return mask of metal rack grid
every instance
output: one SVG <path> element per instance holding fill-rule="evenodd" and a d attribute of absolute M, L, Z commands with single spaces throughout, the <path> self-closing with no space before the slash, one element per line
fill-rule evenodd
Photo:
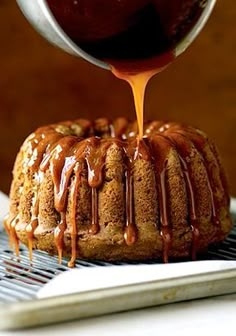
<path fill-rule="evenodd" d="M 28 251 L 26 247 L 20 246 L 20 260 L 15 256 L 9 247 L 7 234 L 1 232 L 0 237 L 0 303 L 11 303 L 31 300 L 35 298 L 37 293 L 40 288 L 54 277 L 60 273 L 68 270 L 67 264 L 67 260 L 63 259 L 62 264 L 59 266 L 57 257 L 50 256 L 46 253 L 38 251 L 34 251 L 32 266 L 28 257 Z M 207 255 L 202 257 L 201 259 L 236 260 L 236 216 L 233 217 L 235 225 L 233 230 L 227 239 L 217 247 L 213 247 L 209 250 Z M 117 262 L 113 263 L 108 263 L 96 261 L 92 262 L 80 261 L 76 261 L 76 268 L 93 267 L 102 267 L 110 265 L 124 265 L 128 263 Z M 150 264 L 155 263 L 155 261 L 149 261 L 144 264 Z M 129 264 L 138 264 L 136 262 Z"/>

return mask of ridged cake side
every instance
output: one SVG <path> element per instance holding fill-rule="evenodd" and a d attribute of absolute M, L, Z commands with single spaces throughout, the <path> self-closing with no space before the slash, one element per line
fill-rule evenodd
<path fill-rule="evenodd" d="M 48 251 L 49 253 L 70 256 L 70 265 L 73 266 L 76 258 L 111 260 L 136 260 L 156 258 L 163 258 L 166 263 L 170 257 L 180 257 L 191 256 L 194 260 L 198 252 L 207 248 L 210 244 L 223 240 L 229 232 L 232 226 L 229 210 L 229 199 L 225 175 L 216 148 L 201 131 L 174 123 L 154 122 L 145 124 L 145 138 L 140 141 L 136 139 L 137 125 L 121 117 L 112 123 L 105 119 L 99 119 L 92 123 L 86 120 L 80 120 L 52 125 L 41 128 L 27 138 L 16 159 L 10 195 L 11 202 L 9 216 L 4 224 L 17 250 L 18 240 L 29 246 L 30 254 L 33 248 Z"/>

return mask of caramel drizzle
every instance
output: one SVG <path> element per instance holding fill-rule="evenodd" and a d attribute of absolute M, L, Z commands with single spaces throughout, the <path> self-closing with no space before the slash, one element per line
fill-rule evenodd
<path fill-rule="evenodd" d="M 28 242 L 29 258 L 32 263 L 33 257 L 33 245 L 34 235 L 35 231 L 38 226 L 39 222 L 38 221 L 39 212 L 40 188 L 40 184 L 43 180 L 44 176 L 42 172 L 38 172 L 34 174 L 36 186 L 35 185 L 34 197 L 32 198 L 31 215 L 31 219 L 30 223 L 26 226 L 25 230 L 28 238 Z"/>
<path fill-rule="evenodd" d="M 45 171 L 50 167 L 51 174 L 54 182 L 55 206 L 56 210 L 60 213 L 61 219 L 60 223 L 55 231 L 55 242 L 58 250 L 59 260 L 61 263 L 63 253 L 64 241 L 64 234 L 67 228 L 66 215 L 65 213 L 67 204 L 68 190 L 69 183 L 76 164 L 80 160 L 86 160 L 88 171 L 88 181 L 89 185 L 92 189 L 92 196 L 91 200 L 92 206 L 92 217 L 91 226 L 88 232 L 95 235 L 99 232 L 98 207 L 98 189 L 103 180 L 102 171 L 105 163 L 106 153 L 112 142 L 103 141 L 99 138 L 94 137 L 86 140 L 79 141 L 79 138 L 74 136 L 67 136 L 59 141 L 53 151 L 47 155 L 41 165 L 41 169 Z M 76 179 L 76 184 L 75 189 L 78 190 L 80 179 Z M 72 207 L 75 208 L 75 202 L 73 196 Z M 75 222 L 71 231 L 75 232 L 75 226 Z M 74 257 L 77 252 L 73 252 Z M 73 260 L 69 263 L 73 265 Z"/>
<path fill-rule="evenodd" d="M 55 132 L 51 126 L 40 129 L 28 137 L 24 143 L 22 148 L 25 148 L 25 157 L 22 166 L 24 175 L 25 174 L 29 173 L 34 174 L 34 173 L 38 174 L 38 169 L 44 153 L 46 148 L 50 149 L 51 145 L 60 138 L 63 136 Z M 6 218 L 4 226 L 9 236 L 9 241 L 10 245 L 15 247 L 15 252 L 18 257 L 19 255 L 19 239 L 16 232 L 16 226 L 20 220 L 19 213 L 16 217 L 11 220 L 7 219 Z M 37 204 L 31 208 L 33 208 L 32 213 L 33 218 L 30 223 L 26 225 L 26 233 L 29 239 L 28 243 L 29 247 L 29 251 L 30 259 L 32 259 L 33 238 L 35 229 L 38 225 L 37 218 L 38 216 L 37 211 L 38 207 Z"/>
<path fill-rule="evenodd" d="M 19 239 L 16 232 L 16 226 L 19 222 L 19 214 L 12 219 L 9 219 L 8 216 L 4 219 L 4 227 L 9 237 L 9 243 L 10 247 L 14 249 L 15 251 L 16 256 L 19 257 Z"/>
<path fill-rule="evenodd" d="M 196 260 L 197 250 L 198 252 L 199 241 L 200 235 L 199 228 L 199 224 L 197 218 L 196 209 L 196 205 L 194 187 L 192 183 L 191 169 L 187 161 L 187 157 L 190 156 L 190 144 L 187 138 L 184 146 L 180 146 L 178 142 L 174 137 L 174 131 L 171 129 L 171 133 L 161 134 L 161 136 L 165 138 L 176 151 L 178 154 L 181 165 L 183 170 L 186 186 L 188 197 L 189 203 L 189 207 L 190 223 L 192 234 L 192 243 L 191 254 L 192 260 Z M 172 128 L 170 127 L 166 128 L 165 125 L 165 131 Z M 171 127 L 175 127 L 174 123 Z"/>
<path fill-rule="evenodd" d="M 124 235 L 125 241 L 128 246 L 132 245 L 136 242 L 137 238 L 137 231 L 134 218 L 134 207 L 133 186 L 133 177 L 130 166 L 128 167 L 125 174 L 126 188 L 126 193 L 125 191 L 126 197 L 126 225 Z"/>
<path fill-rule="evenodd" d="M 192 234 L 192 253 L 191 251 L 192 260 L 196 260 L 197 252 L 199 243 L 199 239 L 200 235 L 196 212 L 196 205 L 193 186 L 191 180 L 190 172 L 186 161 L 179 154 L 179 157 L 182 167 L 185 178 L 187 190 L 187 192 L 189 196 L 190 206 L 189 205 L 190 213 L 190 219 Z"/>
<path fill-rule="evenodd" d="M 107 150 L 114 143 L 124 150 L 127 161 L 127 166 L 125 174 L 126 202 L 126 222 L 124 232 L 124 237 L 127 245 L 132 245 L 139 239 L 134 214 L 134 195 L 133 166 L 136 159 L 150 160 L 149 145 L 154 153 L 154 164 L 156 168 L 157 186 L 159 190 L 160 231 L 163 241 L 163 261 L 168 263 L 169 253 L 172 243 L 171 227 L 168 216 L 168 193 L 166 184 L 167 172 L 166 150 L 174 146 L 179 156 L 185 179 L 189 200 L 191 229 L 193 234 L 192 245 L 192 259 L 196 258 L 199 240 L 199 229 L 197 220 L 195 195 L 192 181 L 191 170 L 186 159 L 189 153 L 188 145 L 182 145 L 182 141 L 176 143 L 174 134 L 182 135 L 188 143 L 192 142 L 202 156 L 204 163 L 208 162 L 203 153 L 203 147 L 207 140 L 200 142 L 197 133 L 194 129 L 181 127 L 175 123 L 168 124 L 161 122 L 149 124 L 144 132 L 149 137 L 132 141 L 134 131 L 126 132 L 130 125 L 136 128 L 135 124 L 131 124 L 121 118 L 118 122 L 113 123 L 113 127 L 108 126 L 111 136 L 119 136 L 120 140 L 110 138 L 104 139 L 93 137 L 85 140 L 76 136 L 63 136 L 50 127 L 38 130 L 29 140 L 28 148 L 29 153 L 33 153 L 32 157 L 26 156 L 24 166 L 37 174 L 43 173 L 50 169 L 54 184 L 55 207 L 60 215 L 60 222 L 55 230 L 55 242 L 58 249 L 59 261 L 62 261 L 64 245 L 64 237 L 67 226 L 66 211 L 70 182 L 71 184 L 72 209 L 70 218 L 71 226 L 71 259 L 68 266 L 73 267 L 76 261 L 78 245 L 77 241 L 78 229 L 76 220 L 77 198 L 80 182 L 83 163 L 87 163 L 88 183 L 91 188 L 91 199 L 92 211 L 90 233 L 95 235 L 100 231 L 99 222 L 98 201 L 99 189 L 103 182 L 103 170 L 105 163 Z M 30 258 L 32 259 L 32 253 L 34 233 L 38 225 L 38 212 L 39 204 L 37 200 L 32 205 L 32 219 L 26 228 L 28 237 Z M 9 235 L 11 245 L 15 245 L 16 254 L 19 255 L 19 241 L 15 228 L 19 220 L 19 215 L 10 220 L 6 218 L 4 225 Z M 215 223 L 219 225 L 217 210 L 218 205 L 213 182 L 214 171 L 208 168 L 206 163 L 209 188 L 212 205 L 212 216 Z M 92 133 L 91 125 L 86 122 L 86 132 Z M 38 189 L 34 199 L 38 199 Z M 159 152 L 161 147 L 163 151 Z"/>
<path fill-rule="evenodd" d="M 33 257 L 33 247 L 34 233 L 35 231 L 38 226 L 38 218 L 34 218 L 36 219 L 31 220 L 30 225 L 29 223 L 26 227 L 26 231 L 28 239 L 28 243 L 29 259 L 32 263 Z"/>
<path fill-rule="evenodd" d="M 160 226 L 160 234 L 162 238 L 163 242 L 163 262 L 168 263 L 169 258 L 169 254 L 172 244 L 172 238 L 171 227 L 170 222 L 168 216 L 168 194 L 166 185 L 167 169 L 168 162 L 165 155 L 169 150 L 169 146 L 168 142 L 163 138 L 159 136 L 154 136 L 150 139 L 150 143 L 154 157 L 154 163 L 156 175 L 156 184 L 158 192 L 158 200 L 159 208 L 160 216 L 159 214 Z"/>
<path fill-rule="evenodd" d="M 77 254 L 77 236 L 78 232 L 76 219 L 77 201 L 77 197 L 79 188 L 79 184 L 81 179 L 80 173 L 81 175 L 81 169 L 76 168 L 75 176 L 72 187 L 72 206 L 71 217 L 70 219 L 72 227 L 71 232 L 71 258 L 68 264 L 68 267 L 74 267 L 75 265 Z"/>
<path fill-rule="evenodd" d="M 49 165 L 54 185 L 54 197 L 55 209 L 59 212 L 60 216 L 60 222 L 54 232 L 55 239 L 55 243 L 58 251 L 59 263 L 61 264 L 62 260 L 64 244 L 64 234 L 67 228 L 66 214 L 67 196 L 67 189 L 72 171 L 76 162 L 70 154 L 73 150 L 75 145 L 77 145 L 79 139 L 75 136 L 68 136 L 61 139 L 56 145 L 52 152 L 45 156 L 45 158 L 41 166 L 41 170 L 45 171 Z"/>
<path fill-rule="evenodd" d="M 100 228 L 99 226 L 98 211 L 98 190 L 96 188 L 92 188 L 92 221 L 91 226 L 89 230 L 89 233 L 93 235 L 95 235 L 99 232 Z"/>
<path fill-rule="evenodd" d="M 38 226 L 38 220 L 39 204 L 39 200 L 38 195 L 35 195 L 36 201 L 35 200 L 35 205 L 33 205 L 32 217 L 31 221 L 26 227 L 26 231 L 28 239 L 28 242 L 29 258 L 32 263 L 33 255 L 33 245 L 34 233 L 36 229 Z"/>
<path fill-rule="evenodd" d="M 134 183 L 133 170 L 135 161 L 140 159 L 145 160 L 150 160 L 150 155 L 148 147 L 143 139 L 138 138 L 138 139 L 125 145 L 125 144 L 120 143 L 120 146 L 122 146 L 125 153 L 126 159 L 125 184 L 125 194 L 126 200 L 125 204 L 126 224 L 124 234 L 124 238 L 127 245 L 130 246 L 134 244 L 138 240 L 138 235 L 137 228 L 135 223 L 134 206 Z"/>
<path fill-rule="evenodd" d="M 115 76 L 120 79 L 127 81 L 131 87 L 133 94 L 135 106 L 137 120 L 138 126 L 138 135 L 139 139 L 142 139 L 144 134 L 143 135 L 143 130 L 144 118 L 143 120 L 144 112 L 144 99 L 147 85 L 150 79 L 156 74 L 162 70 L 162 68 L 156 68 L 158 67 L 153 68 L 156 70 L 150 70 L 142 72 L 129 73 L 120 71 L 114 67 L 112 67 L 112 71 Z"/>
<path fill-rule="evenodd" d="M 171 123 L 167 129 L 165 136 L 169 138 L 179 153 L 179 155 L 186 181 L 187 189 L 190 201 L 190 216 L 191 224 L 193 235 L 192 254 L 192 258 L 196 260 L 196 255 L 199 243 L 200 232 L 199 231 L 199 225 L 197 221 L 196 206 L 194 187 L 192 183 L 191 172 L 190 168 L 188 168 L 188 162 L 184 158 L 190 154 L 190 150 L 187 144 L 191 144 L 194 145 L 200 155 L 206 171 L 207 184 L 209 192 L 211 202 L 212 216 L 212 222 L 216 227 L 220 227 L 220 218 L 218 209 L 220 209 L 222 205 L 220 200 L 218 200 L 217 195 L 217 191 L 220 186 L 219 185 L 218 179 L 215 179 L 215 170 L 216 166 L 212 162 L 207 159 L 204 149 L 207 145 L 212 152 L 215 158 L 217 164 L 219 165 L 216 154 L 204 133 L 198 134 L 198 131 L 191 127 L 185 127 L 175 123 Z M 174 141 L 175 135 L 181 136 L 183 139 L 183 144 L 179 143 L 179 141 Z M 224 183 L 222 180 L 222 170 L 220 170 L 220 175 L 221 183 L 226 195 L 228 195 L 225 189 Z"/>
<path fill-rule="evenodd" d="M 66 217 L 66 213 L 65 212 L 61 212 L 60 215 L 61 218 L 60 222 L 54 231 L 55 243 L 57 247 L 58 252 L 58 256 L 59 264 L 63 263 L 62 262 L 63 251 L 64 245 L 64 234 L 67 227 Z"/>
<path fill-rule="evenodd" d="M 167 169 L 166 171 L 167 162 L 166 160 L 165 165 L 165 167 L 159 175 L 160 185 L 160 195 L 159 199 L 160 205 L 160 218 L 161 228 L 160 233 L 162 237 L 164 246 L 163 251 L 163 259 L 164 263 L 168 263 L 169 257 L 169 253 L 172 243 L 171 231 L 168 217 L 167 196 L 166 181 L 166 177 Z"/>
<path fill-rule="evenodd" d="M 185 141 L 191 141 L 198 151 L 198 152 L 201 156 L 203 163 L 207 173 L 207 182 L 211 200 L 212 216 L 212 221 L 215 225 L 219 227 L 220 225 L 220 220 L 219 215 L 217 209 L 220 209 L 221 205 L 216 196 L 217 192 L 218 185 L 218 181 L 214 179 L 214 170 L 215 166 L 211 164 L 208 164 L 206 156 L 204 154 L 204 148 L 207 144 L 210 148 L 210 145 L 207 140 L 207 138 L 202 135 L 201 138 L 197 135 L 195 130 L 189 127 L 183 130 L 175 131 L 174 133 L 178 134 L 184 137 Z M 224 189 L 224 186 L 222 182 L 222 186 Z"/>

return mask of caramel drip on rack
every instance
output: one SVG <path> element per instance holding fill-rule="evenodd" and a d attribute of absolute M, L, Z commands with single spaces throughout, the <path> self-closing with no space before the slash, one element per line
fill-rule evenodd
<path fill-rule="evenodd" d="M 29 259 L 32 263 L 33 257 L 33 245 L 34 233 L 36 229 L 38 226 L 38 218 L 35 218 L 27 225 L 26 230 L 28 238 L 28 245 L 29 255 Z"/>
<path fill-rule="evenodd" d="M 33 205 L 32 217 L 31 221 L 26 227 L 26 231 L 28 239 L 28 242 L 29 258 L 31 262 L 33 258 L 33 245 L 34 233 L 36 229 L 38 226 L 38 221 L 39 203 L 39 199 L 37 194 L 36 198 L 35 205 Z"/>
<path fill-rule="evenodd" d="M 63 251 L 64 245 L 64 234 L 67 227 L 66 218 L 66 214 L 65 212 L 61 212 L 60 215 L 61 219 L 59 224 L 54 231 L 55 243 L 57 247 L 58 252 L 58 256 L 59 264 L 63 263 L 62 262 Z"/>
<path fill-rule="evenodd" d="M 18 215 L 12 219 L 6 218 L 5 218 L 4 222 L 4 226 L 9 236 L 9 243 L 10 247 L 14 249 L 15 251 L 16 256 L 19 257 L 19 239 L 16 232 L 16 226 L 19 222 L 19 215 Z"/>
<path fill-rule="evenodd" d="M 42 172 L 38 172 L 34 174 L 34 178 L 36 186 L 34 188 L 34 195 L 32 199 L 31 214 L 31 220 L 29 224 L 28 225 L 27 224 L 25 229 L 27 234 L 28 240 L 29 259 L 30 259 L 31 263 L 33 259 L 33 245 L 34 235 L 35 231 L 38 226 L 39 207 L 40 195 L 40 185 L 43 181 L 44 175 Z"/>

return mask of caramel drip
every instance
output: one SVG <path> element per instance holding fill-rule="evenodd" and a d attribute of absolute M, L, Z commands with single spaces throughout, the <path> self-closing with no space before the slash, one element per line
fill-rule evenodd
<path fill-rule="evenodd" d="M 167 199 L 166 178 L 166 172 L 167 160 L 165 163 L 165 167 L 162 171 L 159 177 L 160 179 L 160 194 L 161 194 L 159 199 L 160 203 L 160 215 L 161 229 L 160 233 L 162 237 L 164 245 L 163 252 L 163 259 L 164 263 L 168 263 L 169 256 L 169 252 L 171 247 L 172 242 L 170 226 L 168 216 L 168 206 Z"/>
<path fill-rule="evenodd" d="M 25 152 L 25 156 L 22 165 L 23 171 L 26 175 L 29 172 L 38 174 L 39 165 L 43 157 L 44 153 L 47 147 L 49 149 L 52 144 L 63 136 L 59 135 L 49 126 L 41 129 L 28 137 L 23 145 Z M 11 220 L 7 219 L 5 222 L 5 228 L 9 236 L 10 245 L 15 247 L 15 252 L 18 257 L 19 255 L 19 240 L 17 236 L 16 230 L 16 226 L 19 221 L 19 213 L 15 218 Z M 30 260 L 32 260 L 33 236 L 38 223 L 37 216 L 38 218 L 38 197 L 36 197 L 37 201 L 33 207 L 32 214 L 32 219 L 30 223 L 26 227 L 26 233 L 28 237 L 29 243 L 29 250 Z M 44 133 L 45 130 L 46 136 Z"/>
<path fill-rule="evenodd" d="M 133 74 L 129 74 L 124 72 L 121 72 L 117 69 L 113 67 L 112 70 L 113 74 L 120 79 L 122 79 L 126 81 L 130 84 L 133 93 L 135 106 L 138 125 L 139 135 L 138 133 L 139 139 L 143 138 L 144 110 L 144 99 L 147 85 L 150 79 L 162 69 L 157 69 L 144 72 L 137 73 Z"/>
<path fill-rule="evenodd" d="M 199 235 L 200 235 L 199 231 L 199 227 L 197 219 L 196 210 L 196 206 L 194 190 L 191 180 L 190 172 L 188 168 L 187 162 L 179 155 L 179 158 L 182 165 L 183 171 L 185 178 L 187 190 L 187 192 L 189 196 L 188 198 L 190 203 L 190 218 L 192 234 L 192 251 L 191 256 L 192 254 L 192 260 L 196 260 L 197 251 L 199 243 Z"/>
<path fill-rule="evenodd" d="M 196 208 L 195 191 L 195 187 L 192 182 L 193 180 L 192 176 L 192 172 L 189 164 L 188 163 L 188 159 L 191 153 L 191 143 L 186 138 L 185 141 L 180 140 L 180 138 L 175 139 L 173 129 L 170 133 L 166 132 L 166 134 L 161 135 L 166 138 L 170 141 L 170 143 L 176 150 L 178 154 L 180 160 L 184 175 L 185 179 L 189 202 L 190 223 L 191 227 L 192 235 L 192 246 L 191 255 L 193 260 L 196 260 L 197 250 L 198 252 L 199 241 L 200 235 L 199 228 L 199 224 L 197 219 Z"/>
<path fill-rule="evenodd" d="M 146 161 L 150 161 L 151 159 L 150 151 L 149 150 L 148 143 L 147 139 L 143 139 L 139 141 L 138 142 L 137 146 L 135 150 L 134 161 L 138 159 L 144 160 Z"/>
<path fill-rule="evenodd" d="M 42 183 L 44 176 L 43 172 L 38 172 L 34 174 L 34 179 L 36 184 L 34 194 L 34 196 L 32 200 L 31 213 L 31 220 L 29 224 L 27 225 L 25 229 L 27 234 L 28 240 L 29 258 L 31 262 L 33 259 L 33 243 L 34 235 L 35 231 L 38 226 L 39 207 L 40 195 L 40 191 L 39 193 L 40 188 L 40 184 Z"/>
<path fill-rule="evenodd" d="M 4 225 L 9 235 L 9 242 L 11 247 L 14 248 L 16 256 L 19 257 L 19 239 L 16 232 L 16 226 L 19 222 L 19 215 L 16 216 L 16 217 L 11 220 L 7 219 L 8 220 L 4 221 Z"/>
<path fill-rule="evenodd" d="M 60 140 L 51 155 L 50 166 L 51 174 L 53 179 L 54 187 L 55 203 L 55 207 L 58 212 L 64 212 L 66 204 L 66 199 L 67 193 L 65 192 L 69 182 L 69 179 L 73 169 L 72 168 L 71 163 L 75 165 L 76 161 L 70 154 L 75 144 L 76 146 L 78 142 L 78 138 L 74 136 L 67 136 Z"/>
<path fill-rule="evenodd" d="M 64 245 L 64 234 L 67 227 L 66 218 L 66 214 L 65 212 L 61 212 L 60 215 L 61 219 L 59 224 L 56 228 L 54 232 L 55 242 L 58 252 L 58 256 L 59 264 L 63 263 L 62 262 L 62 260 Z"/>
<path fill-rule="evenodd" d="M 102 174 L 105 163 L 107 151 L 113 142 L 114 141 L 108 141 L 102 140 L 99 138 L 91 138 L 87 140 L 87 145 L 85 151 L 85 158 L 87 163 L 88 171 L 88 182 L 91 188 L 96 188 L 100 187 L 103 181 L 103 176 Z"/>
<path fill-rule="evenodd" d="M 167 158 L 170 148 L 170 144 L 166 139 L 161 136 L 157 135 L 150 138 L 150 144 L 152 148 L 152 152 L 154 156 L 154 166 L 155 166 L 158 195 L 159 212 L 160 212 L 159 216 L 160 220 L 160 235 L 162 236 L 163 244 L 163 261 L 167 264 L 169 257 L 169 252 L 171 248 L 172 244 L 172 235 L 170 222 L 168 216 L 168 193 L 166 185 L 167 171 L 167 167 L 168 163 Z"/>
<path fill-rule="evenodd" d="M 26 227 L 26 231 L 28 239 L 28 243 L 29 257 L 30 261 L 32 261 L 33 253 L 33 245 L 34 233 L 36 229 L 38 226 L 38 219 L 39 203 L 39 199 L 36 195 L 36 203 L 33 207 L 32 217 L 31 221 Z"/>
<path fill-rule="evenodd" d="M 100 228 L 99 226 L 98 209 L 98 190 L 96 188 L 92 188 L 92 221 L 91 226 L 89 230 L 89 233 L 93 235 L 95 235 L 99 232 Z"/>
<path fill-rule="evenodd" d="M 66 209 L 68 194 L 68 187 L 69 183 L 74 167 L 77 162 L 75 156 L 76 149 L 80 144 L 80 138 L 73 136 L 66 136 L 59 141 L 53 151 L 46 156 L 41 168 L 43 170 L 50 168 L 51 173 L 54 184 L 55 208 L 60 214 L 61 220 L 54 233 L 55 237 L 55 243 L 58 249 L 59 263 L 61 263 L 62 259 L 64 244 L 64 234 L 66 230 L 67 226 L 66 217 Z M 72 208 L 76 207 L 75 206 L 74 202 L 72 202 Z M 77 184 L 74 188 L 78 188 Z"/>
<path fill-rule="evenodd" d="M 98 189 L 101 185 L 103 181 L 103 176 L 102 174 L 105 163 L 107 150 L 111 146 L 112 142 L 103 141 L 97 138 L 91 138 L 88 142 L 86 150 L 86 159 L 88 170 L 88 182 L 92 190 L 92 221 L 91 226 L 89 230 L 89 233 L 94 235 L 98 233 L 100 229 L 99 225 L 98 206 Z"/>
<path fill-rule="evenodd" d="M 201 155 L 207 174 L 207 182 L 211 200 L 212 216 L 212 221 L 216 226 L 220 226 L 220 221 L 219 216 L 217 212 L 217 208 L 220 208 L 220 205 L 217 200 L 216 195 L 217 190 L 213 190 L 214 187 L 215 189 L 215 181 L 213 180 L 214 176 L 214 172 L 210 165 L 205 161 L 207 161 L 203 151 L 204 146 L 206 146 L 206 141 L 205 141 L 201 139 L 201 143 L 199 140 L 199 137 L 195 137 L 194 135 L 187 134 Z"/>
<path fill-rule="evenodd" d="M 30 224 L 27 225 L 26 230 L 27 235 L 28 239 L 28 245 L 29 255 L 29 259 L 32 263 L 33 257 L 33 245 L 34 233 L 36 229 L 38 226 L 38 218 L 34 218 L 36 219 L 31 220 Z"/>
<path fill-rule="evenodd" d="M 74 267 L 77 255 L 77 236 L 78 232 L 77 227 L 76 213 L 77 207 L 77 199 L 79 187 L 79 184 L 81 179 L 80 175 L 82 170 L 78 169 L 77 169 L 75 173 L 75 177 L 73 183 L 71 192 L 72 194 L 72 205 L 71 216 L 70 221 L 72 226 L 71 231 L 71 258 L 68 264 L 68 267 Z"/>
<path fill-rule="evenodd" d="M 76 164 L 83 166 L 82 160 L 86 160 L 88 171 L 88 182 L 92 190 L 92 220 L 91 227 L 89 231 L 92 234 L 97 234 L 99 230 L 98 213 L 98 192 L 97 188 L 102 184 L 103 180 L 102 172 L 105 162 L 107 150 L 112 143 L 112 141 L 105 141 L 95 137 L 80 141 L 80 138 L 73 136 L 66 136 L 59 141 L 53 150 L 46 155 L 41 165 L 41 170 L 45 171 L 50 168 L 54 184 L 55 206 L 56 209 L 61 215 L 62 220 L 55 231 L 56 244 L 59 252 L 59 259 L 61 262 L 63 246 L 63 237 L 67 226 L 65 213 L 66 209 L 68 194 L 68 189 L 72 174 Z M 76 202 L 76 194 L 72 198 L 73 220 L 71 217 L 73 239 L 72 237 L 73 250 L 71 264 L 73 264 L 77 254 L 76 247 L 77 242 L 76 237 L 76 220 L 75 216 Z M 74 189 L 78 191 L 80 179 L 76 177 Z"/>
<path fill-rule="evenodd" d="M 29 154 L 30 154 L 28 159 L 25 163 L 26 167 L 27 168 L 33 172 L 37 172 L 40 165 L 43 159 L 44 155 L 46 151 L 51 152 L 51 147 L 58 141 L 62 138 L 62 134 L 60 134 L 49 128 L 48 133 L 46 129 L 41 130 L 46 133 L 37 133 L 40 131 L 37 131 L 34 135 L 34 136 L 28 144 L 29 146 Z"/>
<path fill-rule="evenodd" d="M 217 209 L 220 209 L 221 205 L 222 204 L 218 201 L 217 196 L 218 180 L 215 180 L 214 175 L 215 177 L 215 165 L 210 164 L 210 161 L 209 164 L 207 158 L 204 153 L 204 149 L 207 145 L 209 146 L 207 139 L 203 134 L 202 134 L 201 138 L 196 132 L 197 131 L 189 127 L 184 129 L 175 131 L 174 133 L 179 134 L 186 139 L 184 140 L 187 141 L 191 141 L 194 145 L 198 151 L 202 158 L 207 174 L 207 182 L 211 200 L 212 216 L 212 222 L 217 226 L 221 225 L 220 224 L 220 220 L 219 215 Z"/>
<path fill-rule="evenodd" d="M 126 225 L 124 235 L 125 240 L 127 245 L 132 245 L 136 242 L 138 238 L 138 234 L 137 229 L 135 222 L 134 207 L 134 176 L 133 172 L 135 161 L 140 159 L 145 160 L 151 160 L 149 149 L 144 139 L 136 139 L 126 144 L 124 143 L 119 143 L 125 153 L 126 159 L 125 183 L 126 207 Z"/>
<path fill-rule="evenodd" d="M 133 187 L 133 178 L 132 174 L 131 169 L 132 168 L 128 167 L 125 175 L 126 179 L 126 224 L 124 236 L 127 245 L 130 246 L 134 244 L 136 242 L 137 238 L 137 231 L 134 218 L 134 208 Z"/>

